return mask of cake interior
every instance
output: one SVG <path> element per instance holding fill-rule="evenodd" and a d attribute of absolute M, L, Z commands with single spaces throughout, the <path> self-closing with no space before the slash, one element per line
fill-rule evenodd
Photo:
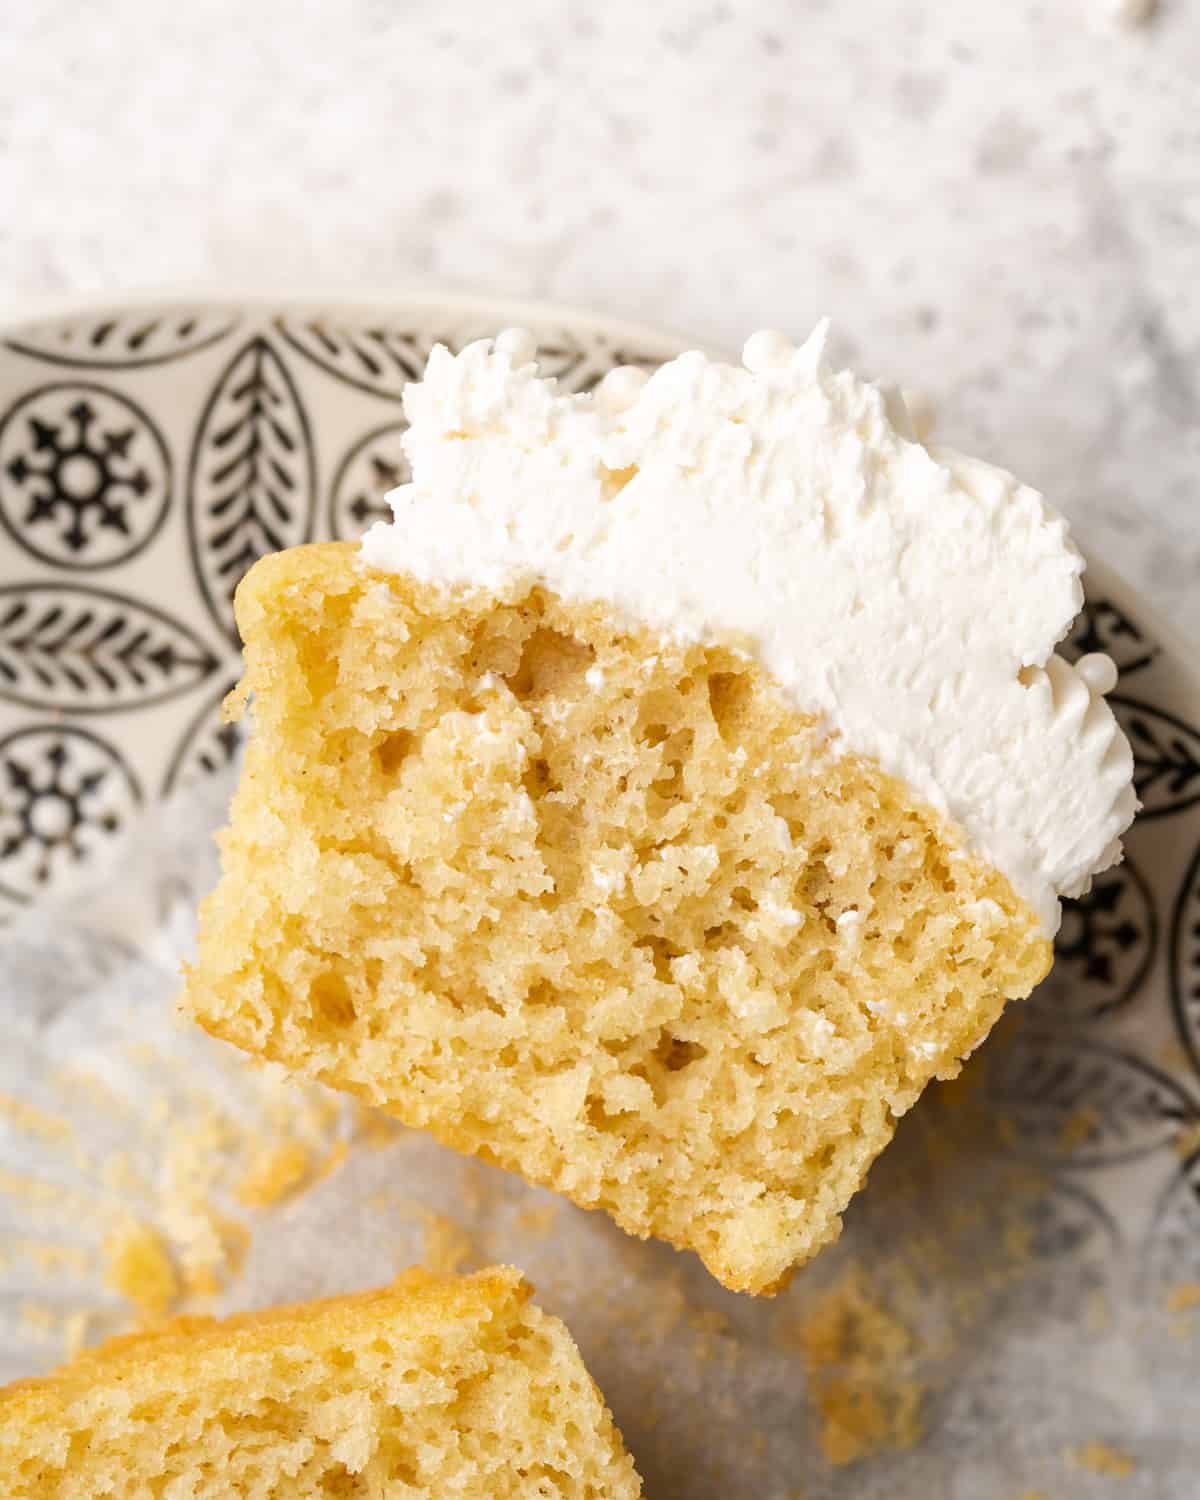
<path fill-rule="evenodd" d="M 216 1035 L 350 1092 L 445 1141 L 610 1213 L 625 1230 L 694 1250 L 727 1287 L 764 1293 L 839 1232 L 841 1212 L 903 1113 L 933 1076 L 951 1077 L 1012 997 L 1027 995 L 1048 969 L 1052 950 L 1033 913 L 999 872 L 965 848 L 952 825 L 869 761 L 835 751 L 747 652 L 653 636 L 596 605 L 568 603 L 536 588 L 505 597 L 365 570 L 350 544 L 322 544 L 277 554 L 256 564 L 237 595 L 255 727 L 223 848 L 223 880 L 203 907 L 198 959 L 188 981 L 187 1006 Z"/>

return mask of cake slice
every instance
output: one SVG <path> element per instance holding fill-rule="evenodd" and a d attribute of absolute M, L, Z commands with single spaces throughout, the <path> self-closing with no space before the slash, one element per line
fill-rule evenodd
<path fill-rule="evenodd" d="M 632 1500 L 642 1492 L 634 1467 L 564 1325 L 529 1302 L 530 1290 L 515 1271 L 502 1266 L 470 1277 L 442 1278 L 413 1269 L 387 1289 L 215 1321 L 190 1318 L 104 1344 L 43 1379 L 21 1382 L 0 1392 L 0 1491 L 7 1500 L 135 1500 L 151 1495 L 199 1500 L 313 1500 L 335 1496 L 372 1496 L 376 1500 L 526 1497 Z"/>
<path fill-rule="evenodd" d="M 1041 497 L 1001 472 L 916 442 L 899 400 L 823 363 L 819 336 L 798 350 L 769 334 L 751 340 L 741 370 L 686 354 L 653 375 L 619 371 L 593 396 L 561 396 L 538 372 L 520 335 L 440 352 L 407 397 L 414 482 L 393 495 L 396 520 L 353 544 L 300 548 L 259 561 L 236 595 L 255 725 L 223 849 L 224 877 L 204 906 L 186 1006 L 215 1035 L 356 1095 L 437 1137 L 609 1213 L 626 1231 L 694 1250 L 727 1287 L 766 1293 L 837 1233 L 843 1208 L 928 1080 L 953 1075 L 1011 998 L 1027 995 L 1049 968 L 1059 900 L 1115 859 L 1134 806 L 1129 749 L 1102 697 L 1114 674 L 1105 657 L 1070 666 L 1052 652 L 1081 605 L 1081 559 Z"/>

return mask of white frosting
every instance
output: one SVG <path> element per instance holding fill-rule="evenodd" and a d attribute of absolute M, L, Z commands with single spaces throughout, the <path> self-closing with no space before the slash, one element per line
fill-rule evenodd
<path fill-rule="evenodd" d="M 593 395 L 563 395 L 536 371 L 531 337 L 514 330 L 453 355 L 439 346 L 405 397 L 413 481 L 390 495 L 395 521 L 372 527 L 361 547 L 369 566 L 506 593 L 535 579 L 567 599 L 603 601 L 660 632 L 754 650 L 798 708 L 820 717 L 839 749 L 865 753 L 958 823 L 973 846 L 1009 877 L 1052 932 L 1059 922 L 1058 894 L 1075 894 L 1120 855 L 1119 837 L 1136 811 L 1130 750 L 1103 698 L 1116 676 L 1107 658 L 1090 657 L 1076 669 L 1053 652 L 1082 605 L 1082 561 L 1061 519 L 1038 493 L 997 468 L 917 441 L 902 397 L 826 366 L 824 324 L 798 349 L 777 333 L 757 333 L 746 343 L 743 369 L 687 352 L 649 376 L 630 368 L 612 372 Z"/>

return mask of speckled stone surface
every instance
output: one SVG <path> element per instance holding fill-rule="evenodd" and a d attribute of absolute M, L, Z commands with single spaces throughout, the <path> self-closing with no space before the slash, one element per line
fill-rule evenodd
<path fill-rule="evenodd" d="M 843 356 L 933 397 L 941 438 L 1003 463 L 1046 490 L 1093 545 L 1194 636 L 1200 630 L 1200 11 L 1187 0 L 1161 0 L 1145 25 L 1129 21 L 1148 7 L 1123 1 L 758 0 L 756 4 L 449 0 L 422 6 L 378 0 L 197 0 L 184 6 L 117 0 L 96 8 L 45 0 L 6 8 L 0 35 L 0 289 L 18 310 L 40 296 L 171 286 L 384 291 L 421 285 L 552 300 L 671 326 L 699 341 L 732 347 L 762 324 L 802 334 L 820 313 L 834 316 Z"/>

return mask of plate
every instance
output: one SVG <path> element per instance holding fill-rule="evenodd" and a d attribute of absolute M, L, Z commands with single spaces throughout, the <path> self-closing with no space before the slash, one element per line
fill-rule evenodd
<path fill-rule="evenodd" d="M 519 319 L 536 331 L 545 367 L 572 390 L 586 390 L 616 363 L 656 364 L 679 347 L 660 334 L 534 307 L 417 300 L 380 305 L 164 301 L 81 308 L 0 331 L 0 760 L 6 787 L 0 807 L 0 914 L 9 914 L 66 883 L 144 808 L 187 781 L 230 762 L 237 732 L 220 724 L 217 707 L 240 671 L 232 591 L 250 563 L 264 552 L 310 540 L 357 537 L 374 518 L 388 514 L 382 494 L 406 477 L 401 396 L 438 340 L 454 347 Z"/>
<path fill-rule="evenodd" d="M 571 390 L 587 390 L 617 363 L 656 364 L 682 347 L 670 335 L 555 309 L 442 298 L 371 302 L 166 299 L 80 306 L 0 330 L 0 916 L 12 920 L 69 891 L 153 806 L 188 784 L 229 773 L 240 731 L 219 722 L 218 705 L 238 676 L 238 641 L 230 600 L 241 573 L 263 552 L 315 539 L 355 537 L 385 510 L 383 494 L 406 477 L 401 396 L 436 341 L 454 347 L 517 322 L 535 331 L 544 367 Z M 1140 1368 L 1170 1368 L 1173 1382 L 1200 1375 L 1200 1223 L 1200 695 L 1188 648 L 1112 570 L 1089 563 L 1086 606 L 1064 650 L 1070 655 L 1106 650 L 1121 668 L 1112 704 L 1133 745 L 1142 811 L 1127 840 L 1127 859 L 1066 910 L 1053 976 L 971 1069 L 974 1103 L 1005 1123 L 987 1160 L 1049 1184 L 1025 1230 L 1033 1259 L 1056 1270 L 1054 1285 L 1103 1291 L 1108 1312 L 1136 1329 L 1115 1344 Z M 851 1221 L 860 1239 L 885 1234 L 870 1210 L 907 1159 L 899 1146 L 885 1156 Z M 953 1109 L 915 1110 L 925 1129 L 955 1129 Z M 949 1443 L 967 1418 L 950 1407 L 940 1420 Z M 994 1408 L 1016 1421 L 1015 1399 Z"/>

